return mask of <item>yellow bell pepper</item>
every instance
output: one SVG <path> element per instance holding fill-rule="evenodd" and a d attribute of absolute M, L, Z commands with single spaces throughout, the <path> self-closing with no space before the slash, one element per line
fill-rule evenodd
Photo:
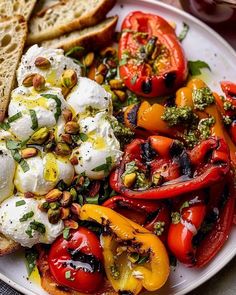
<path fill-rule="evenodd" d="M 101 242 L 103 249 L 106 275 L 109 281 L 115 290 L 117 292 L 125 291 L 135 295 L 140 293 L 139 292 L 144 288 L 149 291 L 154 291 L 162 287 L 165 283 L 169 275 L 169 259 L 165 247 L 156 235 L 150 232 L 141 226 L 126 218 L 112 210 L 112 209 L 96 205 L 86 204 L 81 208 L 80 215 L 80 220 L 95 221 L 104 226 L 104 232 L 101 236 Z"/>

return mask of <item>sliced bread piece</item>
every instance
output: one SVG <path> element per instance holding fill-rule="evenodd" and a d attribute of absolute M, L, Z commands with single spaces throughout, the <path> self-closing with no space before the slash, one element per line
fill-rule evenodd
<path fill-rule="evenodd" d="M 3 256 L 14 252 L 20 248 L 21 246 L 17 243 L 14 241 L 10 239 L 9 239 L 2 234 L 0 232 L 0 256 Z"/>
<path fill-rule="evenodd" d="M 16 70 L 22 54 L 27 35 L 27 25 L 26 21 L 23 16 L 15 16 L 11 17 L 4 17 L 0 18 L 0 122 L 4 120 L 5 114 L 9 103 L 10 95 L 15 83 L 15 78 Z"/>
<path fill-rule="evenodd" d="M 111 42 L 115 29 L 118 20 L 118 16 L 115 16 L 108 18 L 96 25 L 79 31 L 75 31 L 68 34 L 59 38 L 46 41 L 42 43 L 42 47 L 58 48 L 62 48 L 66 52 L 72 48 L 76 46 L 82 46 L 88 49 L 97 49 L 103 47 L 107 44 Z"/>
<path fill-rule="evenodd" d="M 42 42 L 42 41 L 55 38 L 69 32 L 87 27 L 94 25 L 98 23 L 103 19 L 107 13 L 115 4 L 116 0 L 63 0 L 61 2 L 48 7 L 41 12 L 31 18 L 29 26 L 29 35 L 27 41 L 28 44 L 32 44 Z"/>
<path fill-rule="evenodd" d="M 26 20 L 29 20 L 29 18 L 32 12 L 37 1 L 38 0 L 1 0 L 0 3 L 0 15 L 11 16 L 16 15 L 20 15 L 24 16 Z"/>

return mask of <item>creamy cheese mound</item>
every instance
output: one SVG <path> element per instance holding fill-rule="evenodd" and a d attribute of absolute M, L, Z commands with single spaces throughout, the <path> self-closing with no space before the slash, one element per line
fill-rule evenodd
<path fill-rule="evenodd" d="M 8 114 L 10 120 L 19 114 L 19 118 L 14 119 L 10 124 L 10 131 L 20 140 L 25 140 L 29 138 L 35 131 L 33 127 L 32 114 L 32 110 L 37 118 L 38 128 L 45 127 L 51 128 L 56 125 L 58 120 L 62 117 L 61 114 L 64 109 L 69 107 L 65 100 L 61 92 L 61 88 L 52 87 L 40 92 L 36 92 L 33 87 L 28 88 L 21 86 L 12 91 L 10 105 L 9 103 Z M 47 95 L 49 97 L 44 97 L 43 95 Z"/>
<path fill-rule="evenodd" d="M 6 146 L 5 142 L 1 141 L 0 142 L 0 203 L 5 199 L 12 195 L 14 189 L 13 180 L 15 172 L 16 165 L 11 153 L 6 147 Z"/>
<path fill-rule="evenodd" d="M 27 52 L 23 56 L 21 62 L 17 71 L 17 80 L 19 85 L 22 85 L 24 78 L 31 74 L 37 73 L 45 77 L 46 82 L 51 84 L 51 86 L 56 86 L 60 87 L 60 79 L 62 74 L 66 69 L 70 69 L 75 70 L 79 77 L 81 73 L 81 67 L 77 64 L 70 58 L 64 56 L 64 51 L 61 49 L 55 49 L 40 47 L 38 45 L 34 45 L 29 48 Z M 52 65 L 47 69 L 41 69 L 35 66 L 35 61 L 37 57 L 42 57 L 48 59 Z"/>
<path fill-rule="evenodd" d="M 41 202 L 42 201 L 31 198 L 25 198 L 19 194 L 11 197 L 4 201 L 0 206 L 0 232 L 25 247 L 31 247 L 36 244 L 41 243 L 50 244 L 62 233 L 64 226 L 63 221 L 60 221 L 56 224 L 51 224 L 48 220 L 47 213 L 41 211 L 38 208 Z M 42 228 L 43 226 L 45 229 L 45 233 L 42 233 L 42 231 L 36 229 L 32 229 L 32 224 Z"/>
<path fill-rule="evenodd" d="M 81 142 L 78 147 L 73 150 L 72 157 L 76 157 L 78 160 L 78 164 L 74 166 L 77 174 L 85 173 L 89 178 L 94 179 L 100 179 L 104 178 L 117 163 L 121 159 L 122 153 L 120 149 L 120 145 L 114 134 L 113 130 L 110 123 L 106 112 L 101 112 L 92 117 L 88 117 L 80 121 L 81 131 L 85 136 L 84 141 Z"/>
<path fill-rule="evenodd" d="M 90 79 L 83 77 L 79 77 L 77 85 L 74 87 L 67 97 L 67 101 L 74 111 L 74 115 L 80 115 L 86 113 L 89 107 L 96 111 L 106 111 L 110 114 L 112 113 L 112 109 L 111 94 L 106 91 L 103 87 L 94 81 Z"/>
<path fill-rule="evenodd" d="M 26 172 L 24 172 L 19 164 L 17 164 L 16 172 L 14 182 L 17 189 L 20 193 L 31 192 L 37 195 L 44 195 L 54 188 L 60 180 L 63 180 L 66 184 L 70 185 L 73 179 L 74 175 L 74 168 L 70 162 L 67 158 L 57 156 L 52 153 L 48 153 L 44 156 L 40 155 L 25 160 L 29 166 L 29 170 Z"/>

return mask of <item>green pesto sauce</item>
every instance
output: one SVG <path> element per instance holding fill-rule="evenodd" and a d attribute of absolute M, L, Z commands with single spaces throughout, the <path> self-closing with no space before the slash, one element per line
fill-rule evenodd
<path fill-rule="evenodd" d="M 205 87 L 198 89 L 194 89 L 192 95 L 195 109 L 201 110 L 201 111 L 205 109 L 205 107 L 206 107 L 214 102 L 214 97 L 211 90 L 207 87 Z"/>
<path fill-rule="evenodd" d="M 209 117 L 211 118 L 208 118 L 200 120 L 199 125 L 198 123 L 198 128 L 201 134 L 201 139 L 207 139 L 211 134 L 211 128 L 215 123 L 215 118 L 213 117 Z"/>
<path fill-rule="evenodd" d="M 178 124 L 191 122 L 194 118 L 194 115 L 190 107 L 186 106 L 184 107 L 166 107 L 164 113 L 161 118 L 168 123 L 169 127 L 170 126 L 178 125 Z"/>

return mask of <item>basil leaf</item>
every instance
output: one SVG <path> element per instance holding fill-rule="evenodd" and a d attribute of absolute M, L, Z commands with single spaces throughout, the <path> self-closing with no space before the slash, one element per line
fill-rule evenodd
<path fill-rule="evenodd" d="M 73 47 L 68 51 L 65 53 L 65 57 L 66 55 L 67 57 L 74 54 L 75 53 L 84 51 L 84 47 L 78 46 L 74 46 L 76 47 Z"/>
<path fill-rule="evenodd" d="M 11 123 L 17 120 L 22 117 L 22 113 L 20 112 L 19 112 L 14 115 L 8 118 L 8 123 Z"/>
<path fill-rule="evenodd" d="M 27 162 L 23 159 L 21 159 L 19 163 L 19 164 L 21 167 L 24 173 L 30 170 L 30 168 Z"/>
<path fill-rule="evenodd" d="M 19 220 L 21 222 L 27 221 L 28 219 L 33 217 L 34 216 L 34 212 L 33 211 L 29 211 L 31 212 L 28 212 L 22 216 Z"/>
<path fill-rule="evenodd" d="M 181 43 L 186 37 L 189 30 L 189 25 L 183 22 L 183 26 L 182 30 L 179 35 L 178 38 Z"/>
<path fill-rule="evenodd" d="M 110 156 L 106 158 L 106 163 L 99 166 L 93 169 L 92 171 L 96 172 L 103 171 L 104 171 L 105 175 L 107 175 L 110 171 L 112 164 L 112 156 L 111 158 Z"/>
<path fill-rule="evenodd" d="M 1 123 L 0 124 L 0 128 L 6 131 L 10 129 L 10 126 L 8 122 L 3 122 Z"/>
<path fill-rule="evenodd" d="M 64 227 L 63 234 L 63 238 L 66 240 L 68 240 L 70 235 L 70 228 L 66 227 L 65 229 Z"/>
<path fill-rule="evenodd" d="M 36 114 L 37 113 L 33 110 L 31 109 L 29 110 L 32 122 L 32 124 L 31 129 L 33 130 L 37 130 L 38 128 L 38 120 Z"/>
<path fill-rule="evenodd" d="M 199 60 L 195 61 L 188 61 L 188 66 L 190 75 L 194 76 L 202 74 L 201 73 L 201 69 L 206 68 L 210 70 L 211 72 L 211 69 L 209 65 L 206 62 Z"/>
<path fill-rule="evenodd" d="M 102 170 L 106 171 L 107 169 L 107 164 L 103 164 L 99 166 L 98 166 L 91 171 L 97 172 L 104 171 Z"/>
<path fill-rule="evenodd" d="M 51 99 L 55 100 L 56 104 L 56 114 L 55 112 L 54 116 L 57 122 L 61 114 L 61 104 L 62 104 L 59 98 L 58 97 L 58 96 L 51 94 L 41 94 L 41 96 L 47 98 L 47 99 Z"/>
<path fill-rule="evenodd" d="M 28 276 L 30 276 L 36 265 L 36 261 L 38 257 L 38 253 L 35 250 L 31 249 L 26 249 L 25 252 L 26 265 L 28 274 Z"/>
<path fill-rule="evenodd" d="M 11 140 L 7 140 L 6 143 L 6 145 L 7 149 L 12 150 L 19 149 L 21 147 L 21 143 L 16 141 Z"/>

